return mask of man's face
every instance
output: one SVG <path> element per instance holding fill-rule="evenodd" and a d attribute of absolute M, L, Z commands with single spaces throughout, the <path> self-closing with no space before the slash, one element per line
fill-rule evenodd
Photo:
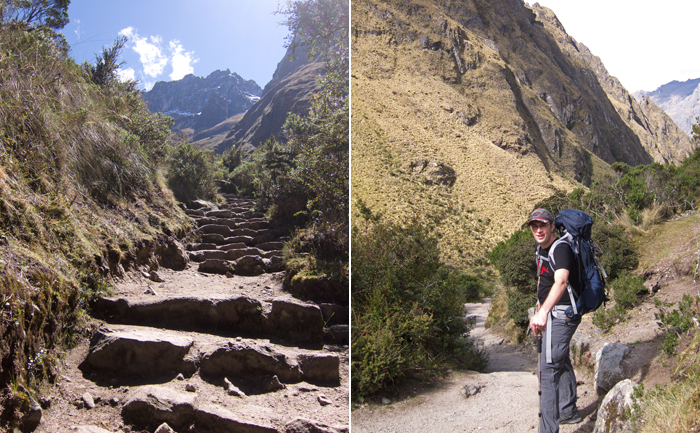
<path fill-rule="evenodd" d="M 555 239 L 554 232 L 554 224 L 538 221 L 534 221 L 530 223 L 530 228 L 537 243 L 543 248 L 548 248 Z"/>

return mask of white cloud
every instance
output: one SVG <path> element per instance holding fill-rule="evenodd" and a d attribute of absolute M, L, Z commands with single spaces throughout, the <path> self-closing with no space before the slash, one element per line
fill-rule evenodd
<path fill-rule="evenodd" d="M 186 51 L 184 47 L 179 40 L 173 40 L 168 43 L 169 51 L 166 53 L 162 47 L 163 43 L 162 37 L 158 36 L 142 37 L 138 33 L 133 27 L 128 27 L 120 30 L 119 35 L 127 37 L 130 42 L 130 48 L 134 50 L 138 55 L 143 68 L 141 75 L 156 79 L 163 74 L 166 67 L 169 63 L 173 69 L 170 75 L 170 80 L 178 80 L 182 78 L 186 75 L 194 72 L 193 64 L 199 60 L 194 57 L 194 51 Z M 154 86 L 154 82 L 144 82 L 143 84 L 147 91 Z"/>
<path fill-rule="evenodd" d="M 132 68 L 119 68 L 116 72 L 118 79 L 123 82 L 126 81 L 131 80 L 135 80 L 136 78 L 136 71 Z"/>
<path fill-rule="evenodd" d="M 78 25 L 75 31 L 73 32 L 76 34 L 77 40 L 80 40 L 83 33 L 80 29 L 80 19 L 74 21 L 78 24 Z"/>
<path fill-rule="evenodd" d="M 197 59 L 193 59 L 194 52 L 187 52 L 177 39 L 169 42 L 171 54 L 172 73 L 170 75 L 171 80 L 180 80 L 186 75 L 194 72 L 192 65 L 197 62 Z"/>
<path fill-rule="evenodd" d="M 132 49 L 140 56 L 140 60 L 143 66 L 143 71 L 146 75 L 154 78 L 162 74 L 164 69 L 170 60 L 164 55 L 160 46 L 162 39 L 156 35 L 149 38 L 139 36 L 131 26 L 120 31 L 119 35 L 125 36 L 133 42 Z"/>

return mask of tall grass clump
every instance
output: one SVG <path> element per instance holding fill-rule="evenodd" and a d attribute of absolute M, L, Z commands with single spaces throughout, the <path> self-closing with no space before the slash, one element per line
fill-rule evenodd
<path fill-rule="evenodd" d="M 164 233 L 180 233 L 187 228 L 186 218 L 165 185 L 162 172 L 167 154 L 170 119 L 149 112 L 133 82 L 121 82 L 116 79 L 113 62 L 100 69 L 100 80 L 96 81 L 91 68 L 78 65 L 68 55 L 68 48 L 61 35 L 47 27 L 13 22 L 0 24 L 0 336 L 0 399 L 4 408 L 12 407 L 12 398 L 4 394 L 7 384 L 12 382 L 34 390 L 44 381 L 53 381 L 57 376 L 60 355 L 86 330 L 84 310 L 89 298 L 108 286 L 107 250 L 125 256 L 136 239 L 152 239 Z M 0 412 L 0 431 L 6 425 L 12 428 L 15 414 L 12 410 Z"/>
<path fill-rule="evenodd" d="M 429 235 L 428 230 L 415 221 L 404 226 L 370 219 L 354 228 L 352 239 L 353 262 L 351 283 L 352 305 L 352 385 L 353 397 L 362 399 L 382 391 L 390 391 L 404 380 L 411 377 L 436 374 L 453 365 L 476 370 L 482 369 L 486 363 L 485 355 L 477 350 L 467 338 L 469 330 L 464 320 L 463 302 L 479 296 L 480 285 L 470 278 L 462 278 L 460 273 L 440 263 L 437 240 Z"/>

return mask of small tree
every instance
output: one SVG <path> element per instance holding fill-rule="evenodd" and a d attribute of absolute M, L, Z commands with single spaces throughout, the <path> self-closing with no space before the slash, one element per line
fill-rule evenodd
<path fill-rule="evenodd" d="M 67 10 L 71 0 L 5 0 L 0 3 L 0 15 L 3 23 L 18 22 L 22 22 L 28 25 L 44 25 L 53 29 L 62 29 L 69 21 Z"/>
<path fill-rule="evenodd" d="M 183 202 L 199 199 L 210 199 L 214 198 L 216 191 L 213 177 L 215 160 L 213 155 L 194 146 L 186 140 L 182 140 L 173 150 L 170 162 L 170 169 L 167 175 L 168 183 L 174 194 L 177 199 Z"/>
<path fill-rule="evenodd" d="M 124 64 L 124 61 L 119 62 L 118 58 L 127 41 L 126 36 L 121 36 L 117 38 L 112 46 L 108 48 L 104 47 L 101 55 L 96 55 L 96 61 L 94 66 L 87 63 L 87 61 L 83 64 L 83 68 L 89 75 L 92 81 L 96 84 L 103 87 L 107 87 L 114 83 L 117 79 L 116 72 L 119 67 Z"/>

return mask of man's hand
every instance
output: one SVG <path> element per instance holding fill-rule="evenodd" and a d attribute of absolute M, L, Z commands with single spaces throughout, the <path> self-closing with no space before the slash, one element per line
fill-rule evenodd
<path fill-rule="evenodd" d="M 537 312 L 532 318 L 530 324 L 530 328 L 534 336 L 540 336 L 542 332 L 546 329 L 548 317 L 550 312 L 540 307 Z"/>

